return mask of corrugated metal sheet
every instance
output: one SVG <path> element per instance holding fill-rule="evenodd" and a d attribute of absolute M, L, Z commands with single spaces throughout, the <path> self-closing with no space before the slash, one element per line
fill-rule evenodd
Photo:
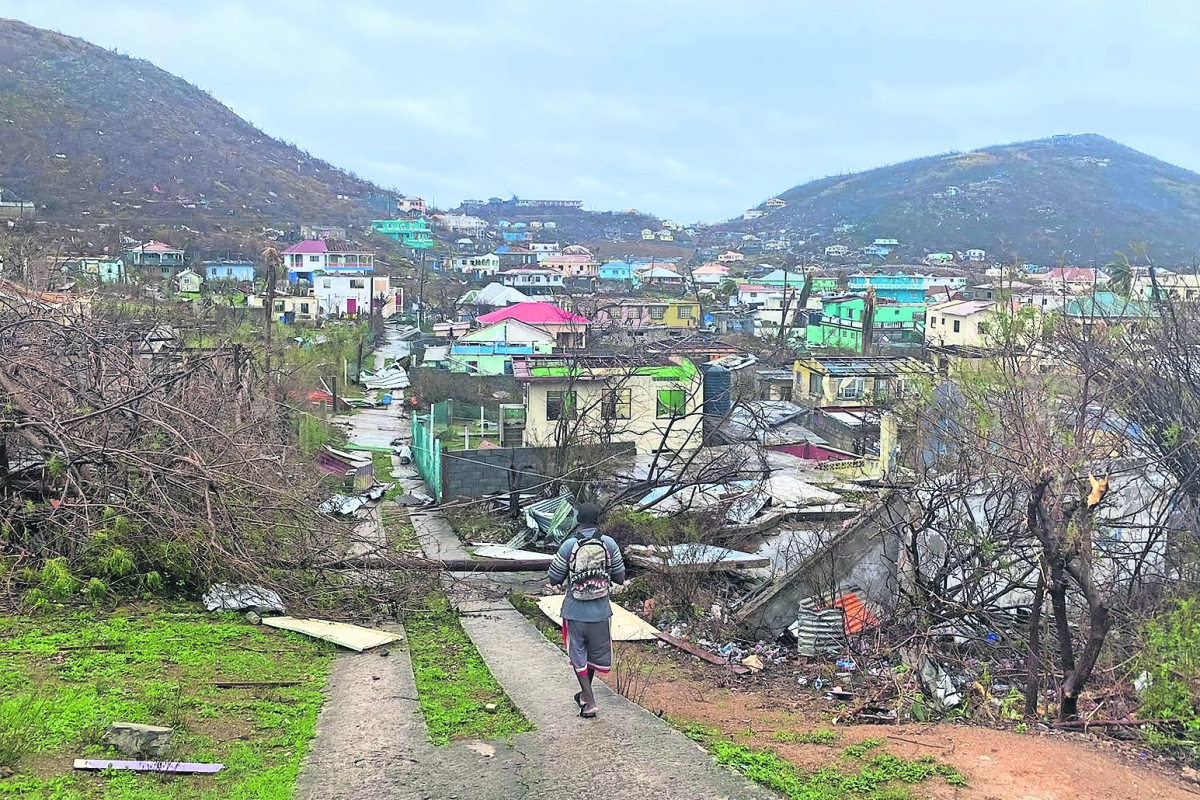
<path fill-rule="evenodd" d="M 841 608 L 816 608 L 820 604 L 810 597 L 800 600 L 797 619 L 789 628 L 797 640 L 797 648 L 800 655 L 811 658 L 821 654 L 835 654 L 841 650 L 844 634 L 843 612 Z"/>
<path fill-rule="evenodd" d="M 854 592 L 847 592 L 834 601 L 833 607 L 842 609 L 845 616 L 844 628 L 847 634 L 856 634 L 868 629 L 878 627 L 879 621 L 875 616 Z"/>

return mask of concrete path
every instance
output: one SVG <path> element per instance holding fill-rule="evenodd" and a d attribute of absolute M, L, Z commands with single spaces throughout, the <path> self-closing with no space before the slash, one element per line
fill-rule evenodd
<path fill-rule="evenodd" d="M 460 742 L 436 749 L 430 744 L 417 697 L 406 641 L 365 653 L 339 653 L 326 687 L 327 698 L 318 717 L 316 737 L 297 782 L 297 800 L 592 800 L 603 795 L 642 800 L 766 800 L 777 796 L 714 764 L 712 757 L 669 725 L 597 682 L 595 691 L 600 713 L 596 720 L 580 719 L 572 695 L 579 689 L 564 652 L 546 640 L 505 598 L 515 588 L 524 592 L 542 586 L 546 575 L 539 573 L 451 573 L 442 577 L 447 594 L 464 615 L 461 622 L 494 676 L 537 730 L 498 742 Z M 409 513 L 425 556 L 436 558 L 465 558 L 468 554 L 438 510 L 412 508 Z M 356 439 L 364 443 L 409 437 L 405 416 L 392 411 L 356 415 Z M 406 489 L 422 484 L 409 467 L 395 465 Z"/>

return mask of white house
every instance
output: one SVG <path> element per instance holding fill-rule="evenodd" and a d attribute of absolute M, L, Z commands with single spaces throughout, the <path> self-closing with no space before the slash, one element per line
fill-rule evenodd
<path fill-rule="evenodd" d="M 925 336 L 926 344 L 933 347 L 983 347 L 989 342 L 989 334 L 995 333 L 995 317 L 998 306 L 996 302 L 983 300 L 952 300 L 930 306 L 926 312 Z"/>
<path fill-rule="evenodd" d="M 493 252 L 480 255 L 472 255 L 454 256 L 447 259 L 445 263 L 446 270 L 450 272 L 458 272 L 476 278 L 485 278 L 494 276 L 500 271 L 500 257 Z"/>
<path fill-rule="evenodd" d="M 547 294 L 563 288 L 563 274 L 557 270 L 527 267 L 509 269 L 498 273 L 496 277 L 503 286 L 510 286 L 530 295 Z"/>
<path fill-rule="evenodd" d="M 321 313 L 330 316 L 346 314 L 351 315 L 370 313 L 373 299 L 382 304 L 386 301 L 390 290 L 388 277 L 384 276 L 327 274 L 315 277 L 312 290 Z"/>
<path fill-rule="evenodd" d="M 850 253 L 849 247 L 845 245 L 830 245 L 823 250 L 826 257 L 847 257 Z"/>
<path fill-rule="evenodd" d="M 435 221 L 437 227 L 449 233 L 471 236 L 477 236 L 485 232 L 488 226 L 487 221 L 481 218 L 467 215 L 456 215 L 448 214 L 442 216 Z"/>
<path fill-rule="evenodd" d="M 982 262 L 986 260 L 986 251 L 978 248 L 967 249 L 965 253 L 965 260 L 969 262 Z"/>
<path fill-rule="evenodd" d="M 693 281 L 697 284 L 703 286 L 718 286 L 728 277 L 730 270 L 728 267 L 721 264 L 709 262 L 694 269 L 691 274 Z"/>

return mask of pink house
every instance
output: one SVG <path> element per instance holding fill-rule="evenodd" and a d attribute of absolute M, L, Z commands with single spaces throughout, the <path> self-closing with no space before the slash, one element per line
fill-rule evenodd
<path fill-rule="evenodd" d="M 581 348 L 586 346 L 586 336 L 589 320 L 551 303 L 535 302 L 527 302 L 512 305 L 478 317 L 474 320 L 481 325 L 489 325 L 499 322 L 512 319 L 540 329 L 554 338 L 556 347 L 567 348 Z"/>

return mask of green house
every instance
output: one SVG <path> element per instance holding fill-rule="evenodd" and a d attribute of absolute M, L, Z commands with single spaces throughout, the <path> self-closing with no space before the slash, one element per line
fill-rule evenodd
<path fill-rule="evenodd" d="M 371 230 L 394 239 L 409 247 L 424 249 L 428 249 L 434 246 L 432 231 L 427 221 L 423 218 L 415 219 L 401 219 L 375 220 L 371 222 Z"/>
<path fill-rule="evenodd" d="M 806 330 L 806 344 L 810 347 L 818 347 L 849 349 L 861 352 L 865 299 L 860 296 L 840 296 L 824 303 L 822 315 L 819 323 L 810 323 Z M 924 303 L 889 303 L 879 299 L 876 306 L 873 328 L 873 344 L 885 347 L 889 345 L 923 345 L 926 307 Z"/>

